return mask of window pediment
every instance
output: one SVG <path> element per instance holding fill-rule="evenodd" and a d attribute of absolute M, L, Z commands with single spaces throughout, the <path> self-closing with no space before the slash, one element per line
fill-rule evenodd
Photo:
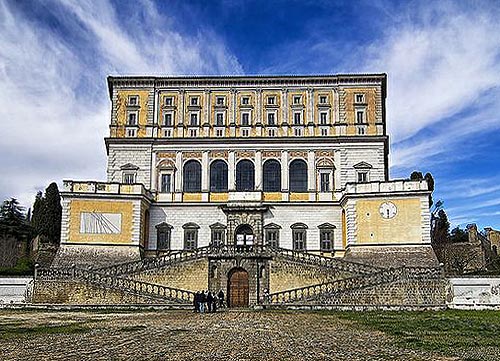
<path fill-rule="evenodd" d="M 156 225 L 155 228 L 158 230 L 169 230 L 173 228 L 173 226 L 165 222 L 163 222 L 161 223 Z"/>
<path fill-rule="evenodd" d="M 265 224 L 263 228 L 266 229 L 279 229 L 283 228 L 279 225 L 275 223 L 270 223 L 266 225 Z"/>
<path fill-rule="evenodd" d="M 195 223 L 191 222 L 190 222 L 185 224 L 181 227 L 184 229 L 198 229 L 201 227 Z"/>
<path fill-rule="evenodd" d="M 368 163 L 363 161 L 358 163 L 353 166 L 356 169 L 370 169 L 374 167 L 372 165 Z"/>
<path fill-rule="evenodd" d="M 326 222 L 327 223 L 324 223 L 318 226 L 319 229 L 335 229 L 336 227 L 336 226 L 330 223 Z"/>
<path fill-rule="evenodd" d="M 219 222 L 217 222 L 209 226 L 212 229 L 226 229 L 227 227 L 227 226 Z"/>
<path fill-rule="evenodd" d="M 290 226 L 290 228 L 295 229 L 308 229 L 308 226 L 306 224 L 299 222 L 295 223 Z"/>
<path fill-rule="evenodd" d="M 139 170 L 139 167 L 131 163 L 127 163 L 127 164 L 121 166 L 120 169 L 123 170 Z"/>

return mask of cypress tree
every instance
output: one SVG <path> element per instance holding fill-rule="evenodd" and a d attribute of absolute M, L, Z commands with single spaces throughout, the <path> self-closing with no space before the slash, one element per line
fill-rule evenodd
<path fill-rule="evenodd" d="M 45 192 L 44 203 L 45 203 L 46 219 L 45 235 L 48 237 L 51 242 L 57 244 L 60 242 L 61 230 L 61 226 L 62 210 L 60 194 L 56 183 L 52 182 L 47 188 Z"/>

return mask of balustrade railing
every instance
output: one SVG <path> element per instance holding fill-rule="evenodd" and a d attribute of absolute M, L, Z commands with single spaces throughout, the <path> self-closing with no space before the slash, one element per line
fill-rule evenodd
<path fill-rule="evenodd" d="M 194 298 L 194 293 L 190 291 L 170 287 L 162 285 L 154 284 L 123 277 L 118 277 L 114 275 L 106 274 L 95 271 L 72 267 L 68 268 L 59 268 L 37 269 L 36 276 L 36 280 L 64 280 L 81 281 L 107 288 L 116 289 L 133 293 L 148 297 L 165 300 L 171 300 L 183 302 L 191 302 Z"/>
<path fill-rule="evenodd" d="M 333 295 L 350 290 L 390 283 L 400 280 L 440 279 L 444 277 L 443 268 L 406 267 L 390 268 L 377 272 L 323 283 L 269 294 L 263 303 L 276 304 L 303 301 L 323 295 Z"/>

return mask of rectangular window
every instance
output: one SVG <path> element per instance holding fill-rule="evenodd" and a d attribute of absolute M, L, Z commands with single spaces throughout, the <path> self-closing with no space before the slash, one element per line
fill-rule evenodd
<path fill-rule="evenodd" d="M 249 129 L 242 129 L 242 136 L 245 137 L 249 137 Z"/>
<path fill-rule="evenodd" d="M 294 130 L 294 134 L 297 138 L 298 137 L 302 136 L 302 129 L 298 128 L 295 128 Z"/>
<path fill-rule="evenodd" d="M 190 129 L 190 137 L 197 137 L 198 130 L 196 129 Z"/>
<path fill-rule="evenodd" d="M 165 129 L 164 132 L 164 137 L 168 137 L 168 138 L 172 136 L 172 130 L 170 129 Z"/>
<path fill-rule="evenodd" d="M 136 137 L 137 132 L 136 129 L 127 129 L 126 132 L 126 136 L 129 137 Z"/>
<path fill-rule="evenodd" d="M 170 229 L 163 229 L 157 231 L 157 248 L 160 250 L 166 250 L 170 249 L 170 239 L 171 233 Z"/>
<path fill-rule="evenodd" d="M 137 106 L 138 104 L 138 96 L 129 96 L 128 101 L 128 105 L 131 106 Z"/>
<path fill-rule="evenodd" d="M 365 101 L 365 99 L 364 94 L 356 94 L 355 97 L 355 102 L 358 103 L 364 103 Z"/>
<path fill-rule="evenodd" d="M 167 113 L 165 114 L 164 115 L 164 126 L 172 126 L 172 113 Z"/>
<path fill-rule="evenodd" d="M 190 105 L 195 106 L 199 105 L 198 104 L 198 100 L 199 101 L 198 97 L 191 97 L 190 100 Z"/>
<path fill-rule="evenodd" d="M 223 106 L 225 103 L 225 98 L 223 97 L 216 97 L 216 105 L 221 106 Z"/>
<path fill-rule="evenodd" d="M 275 114 L 273 113 L 268 113 L 267 116 L 267 121 L 268 125 L 274 125 L 276 124 L 275 119 Z"/>
<path fill-rule="evenodd" d="M 216 129 L 216 137 L 223 137 L 224 135 L 224 130 L 222 129 Z"/>
<path fill-rule="evenodd" d="M 268 136 L 270 137 L 274 137 L 276 136 L 276 132 L 275 129 L 268 129 Z"/>
<path fill-rule="evenodd" d="M 322 128 L 321 131 L 321 135 L 324 136 L 328 136 L 329 134 L 329 130 L 326 128 Z"/>
<path fill-rule="evenodd" d="M 326 172 L 322 172 L 321 174 L 320 172 L 320 191 L 323 192 L 328 192 L 331 190 L 330 185 L 330 173 Z"/>
<path fill-rule="evenodd" d="M 136 112 L 132 112 L 128 114 L 128 125 L 137 125 L 137 114 Z"/>
<path fill-rule="evenodd" d="M 362 173 L 361 171 L 357 173 L 357 179 L 358 183 L 367 183 L 368 181 L 368 172 L 363 171 Z"/>
<path fill-rule="evenodd" d="M 364 135 L 365 133 L 365 129 L 362 127 L 358 127 L 357 132 L 358 135 Z"/>
<path fill-rule="evenodd" d="M 165 105 L 168 106 L 172 106 L 173 104 L 173 97 L 165 97 Z"/>
<path fill-rule="evenodd" d="M 279 231 L 276 229 L 269 229 L 267 230 L 266 231 L 266 243 L 271 247 L 275 247 L 275 248 L 279 247 Z"/>
<path fill-rule="evenodd" d="M 197 233 L 198 233 L 196 229 L 186 229 L 185 232 L 185 249 L 187 250 L 191 250 L 197 248 Z"/>
<path fill-rule="evenodd" d="M 274 105 L 275 103 L 275 97 L 273 96 L 268 96 L 267 99 L 267 104 L 270 105 Z"/>
<path fill-rule="evenodd" d="M 241 104 L 244 105 L 248 105 L 249 103 L 249 97 L 245 97 L 247 96 L 241 98 Z"/>
<path fill-rule="evenodd" d="M 325 125 L 329 123 L 327 123 L 327 119 L 328 113 L 326 112 L 321 112 L 320 115 L 320 123 L 321 125 Z"/>
<path fill-rule="evenodd" d="M 301 96 L 294 96 L 293 99 L 293 103 L 294 105 L 298 105 L 301 104 Z"/>
<path fill-rule="evenodd" d="M 357 111 L 356 112 L 356 122 L 359 123 L 364 123 L 364 111 L 359 110 Z"/>
<path fill-rule="evenodd" d="M 171 186 L 172 184 L 172 174 L 162 174 L 161 177 L 161 187 L 160 189 L 162 193 L 170 193 L 172 188 Z"/>
<path fill-rule="evenodd" d="M 320 104 L 326 104 L 327 102 L 327 96 L 322 95 L 322 96 L 319 97 L 319 100 Z"/>
<path fill-rule="evenodd" d="M 222 113 L 216 113 L 216 125 L 219 126 L 224 126 L 224 114 Z"/>
<path fill-rule="evenodd" d="M 300 125 L 302 123 L 301 114 L 300 112 L 295 112 L 294 115 L 294 124 L 296 125 Z"/>
<path fill-rule="evenodd" d="M 246 126 L 250 125 L 249 124 L 249 113 L 242 113 L 241 124 L 241 125 Z"/>
<path fill-rule="evenodd" d="M 191 113 L 190 118 L 190 125 L 193 126 L 198 126 L 198 114 L 196 113 Z"/>
<path fill-rule="evenodd" d="M 306 235 L 305 230 L 301 229 L 294 229 L 293 232 L 293 246 L 294 250 L 305 250 L 306 240 Z"/>
<path fill-rule="evenodd" d="M 320 245 L 321 251 L 326 252 L 328 252 L 332 250 L 333 236 L 333 231 L 331 230 L 321 230 L 320 233 Z"/>
<path fill-rule="evenodd" d="M 123 183 L 126 184 L 134 184 L 135 182 L 135 173 L 124 173 L 123 176 Z"/>
<path fill-rule="evenodd" d="M 213 229 L 212 232 L 212 246 L 217 247 L 222 246 L 224 243 L 224 236 L 225 232 L 224 229 Z"/>

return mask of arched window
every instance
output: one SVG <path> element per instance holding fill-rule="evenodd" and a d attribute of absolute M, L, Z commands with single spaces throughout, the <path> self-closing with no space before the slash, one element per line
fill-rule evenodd
<path fill-rule="evenodd" d="M 263 192 L 281 192 L 281 165 L 277 160 L 271 159 L 265 162 L 263 166 Z"/>
<path fill-rule="evenodd" d="M 201 165 L 198 161 L 194 160 L 190 160 L 184 164 L 183 173 L 183 191 L 188 193 L 201 192 Z"/>
<path fill-rule="evenodd" d="M 217 160 L 212 162 L 210 166 L 210 192 L 228 192 L 228 168 L 227 163 L 221 160 Z"/>
<path fill-rule="evenodd" d="M 297 159 L 290 163 L 289 172 L 289 186 L 290 192 L 307 192 L 308 181 L 307 180 L 308 175 L 307 172 L 307 165 L 305 161 Z"/>
<path fill-rule="evenodd" d="M 254 165 L 251 161 L 247 160 L 243 160 L 238 162 L 236 168 L 236 191 L 253 191 L 255 186 L 255 178 Z"/>

